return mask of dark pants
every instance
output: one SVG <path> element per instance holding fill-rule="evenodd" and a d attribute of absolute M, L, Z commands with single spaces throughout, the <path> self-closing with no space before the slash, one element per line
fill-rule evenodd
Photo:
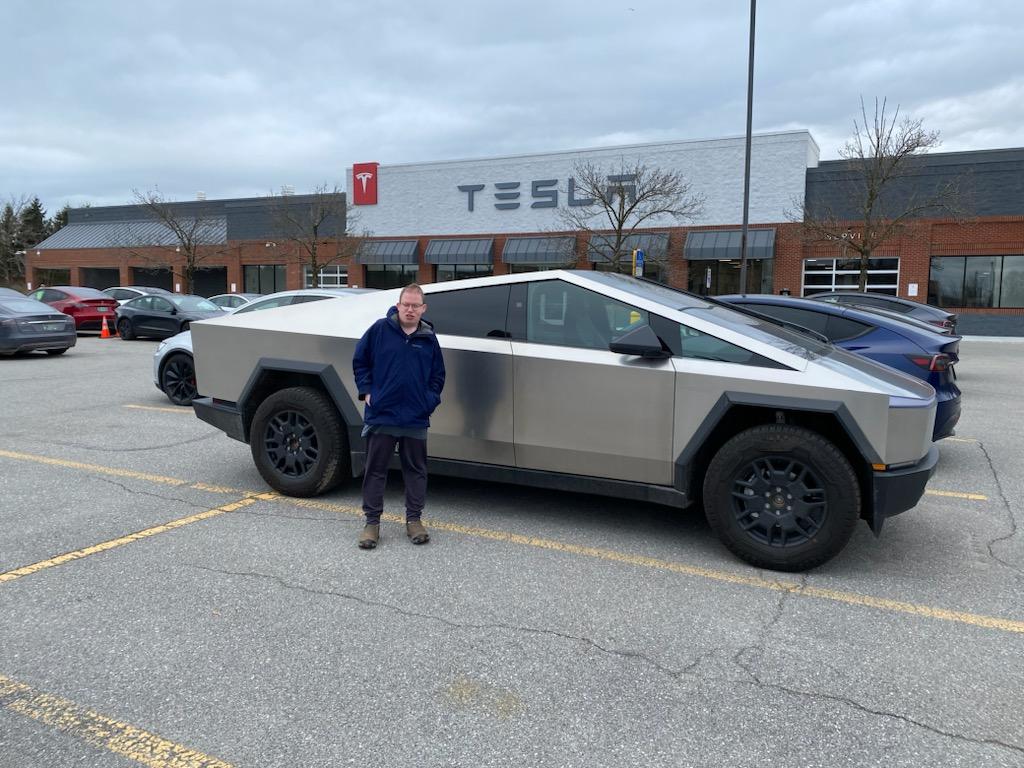
<path fill-rule="evenodd" d="M 405 489 L 406 522 L 420 519 L 424 505 L 427 484 L 426 441 L 407 437 L 397 437 L 385 434 L 373 433 L 366 436 L 366 463 L 363 480 L 363 508 L 367 524 L 378 524 L 383 510 L 383 498 L 387 480 L 388 466 L 397 442 Z"/>

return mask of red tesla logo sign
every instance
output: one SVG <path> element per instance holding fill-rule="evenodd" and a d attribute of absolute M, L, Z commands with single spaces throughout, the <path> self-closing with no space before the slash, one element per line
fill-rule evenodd
<path fill-rule="evenodd" d="M 353 205 L 377 205 L 377 197 L 378 163 L 373 162 L 369 163 L 359 163 L 353 165 Z"/>

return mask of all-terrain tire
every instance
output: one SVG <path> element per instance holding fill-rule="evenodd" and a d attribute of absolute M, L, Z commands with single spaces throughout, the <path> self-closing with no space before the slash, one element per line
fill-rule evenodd
<path fill-rule="evenodd" d="M 286 495 L 300 497 L 314 496 L 330 490 L 349 474 L 350 458 L 345 428 L 330 397 L 315 388 L 294 387 L 273 392 L 257 409 L 250 428 L 250 446 L 254 461 L 264 480 L 275 490 Z"/>
<path fill-rule="evenodd" d="M 860 516 L 860 487 L 851 464 L 836 446 L 816 432 L 792 425 L 772 424 L 751 428 L 734 436 L 720 448 L 709 464 L 703 487 L 704 508 L 709 524 L 728 549 L 751 565 L 781 571 L 804 571 L 822 564 L 840 552 L 848 541 Z"/>

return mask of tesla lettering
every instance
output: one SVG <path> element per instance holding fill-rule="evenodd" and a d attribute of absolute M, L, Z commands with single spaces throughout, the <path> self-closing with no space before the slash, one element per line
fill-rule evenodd
<path fill-rule="evenodd" d="M 530 186 L 532 200 L 530 207 L 535 209 L 544 208 L 557 208 L 559 204 L 558 180 L 554 179 L 532 180 Z M 494 188 L 495 208 L 499 210 L 512 210 L 520 207 L 520 182 L 499 182 L 493 184 Z M 635 175 L 631 174 L 608 175 L 609 186 L 607 192 L 608 200 L 619 194 L 624 195 L 631 202 L 635 202 L 636 196 Z M 589 206 L 595 203 L 596 199 L 592 197 L 578 197 L 575 179 L 571 177 L 567 181 L 566 201 L 569 207 Z M 471 212 L 475 209 L 476 193 L 484 191 L 486 184 L 458 184 L 457 189 L 467 195 L 467 210 Z"/>

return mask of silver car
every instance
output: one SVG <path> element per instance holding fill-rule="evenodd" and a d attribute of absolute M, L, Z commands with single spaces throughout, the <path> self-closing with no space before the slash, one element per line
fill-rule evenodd
<path fill-rule="evenodd" d="M 804 571 L 828 560 L 843 548 L 860 518 L 879 534 L 885 518 L 915 506 L 939 457 L 931 439 L 936 402 L 930 385 L 751 315 L 655 283 L 598 271 L 548 271 L 426 285 L 427 319 L 435 325 L 448 372 L 442 403 L 433 415 L 428 444 L 430 472 L 606 495 L 683 507 L 700 502 L 713 529 L 733 553 L 758 567 Z M 249 445 L 255 464 L 269 485 L 284 495 L 316 495 L 363 472 L 362 417 L 350 361 L 358 338 L 399 299 L 397 289 L 338 301 L 326 301 L 289 310 L 223 317 L 192 326 L 199 397 L 192 404 L 199 417 Z"/>

